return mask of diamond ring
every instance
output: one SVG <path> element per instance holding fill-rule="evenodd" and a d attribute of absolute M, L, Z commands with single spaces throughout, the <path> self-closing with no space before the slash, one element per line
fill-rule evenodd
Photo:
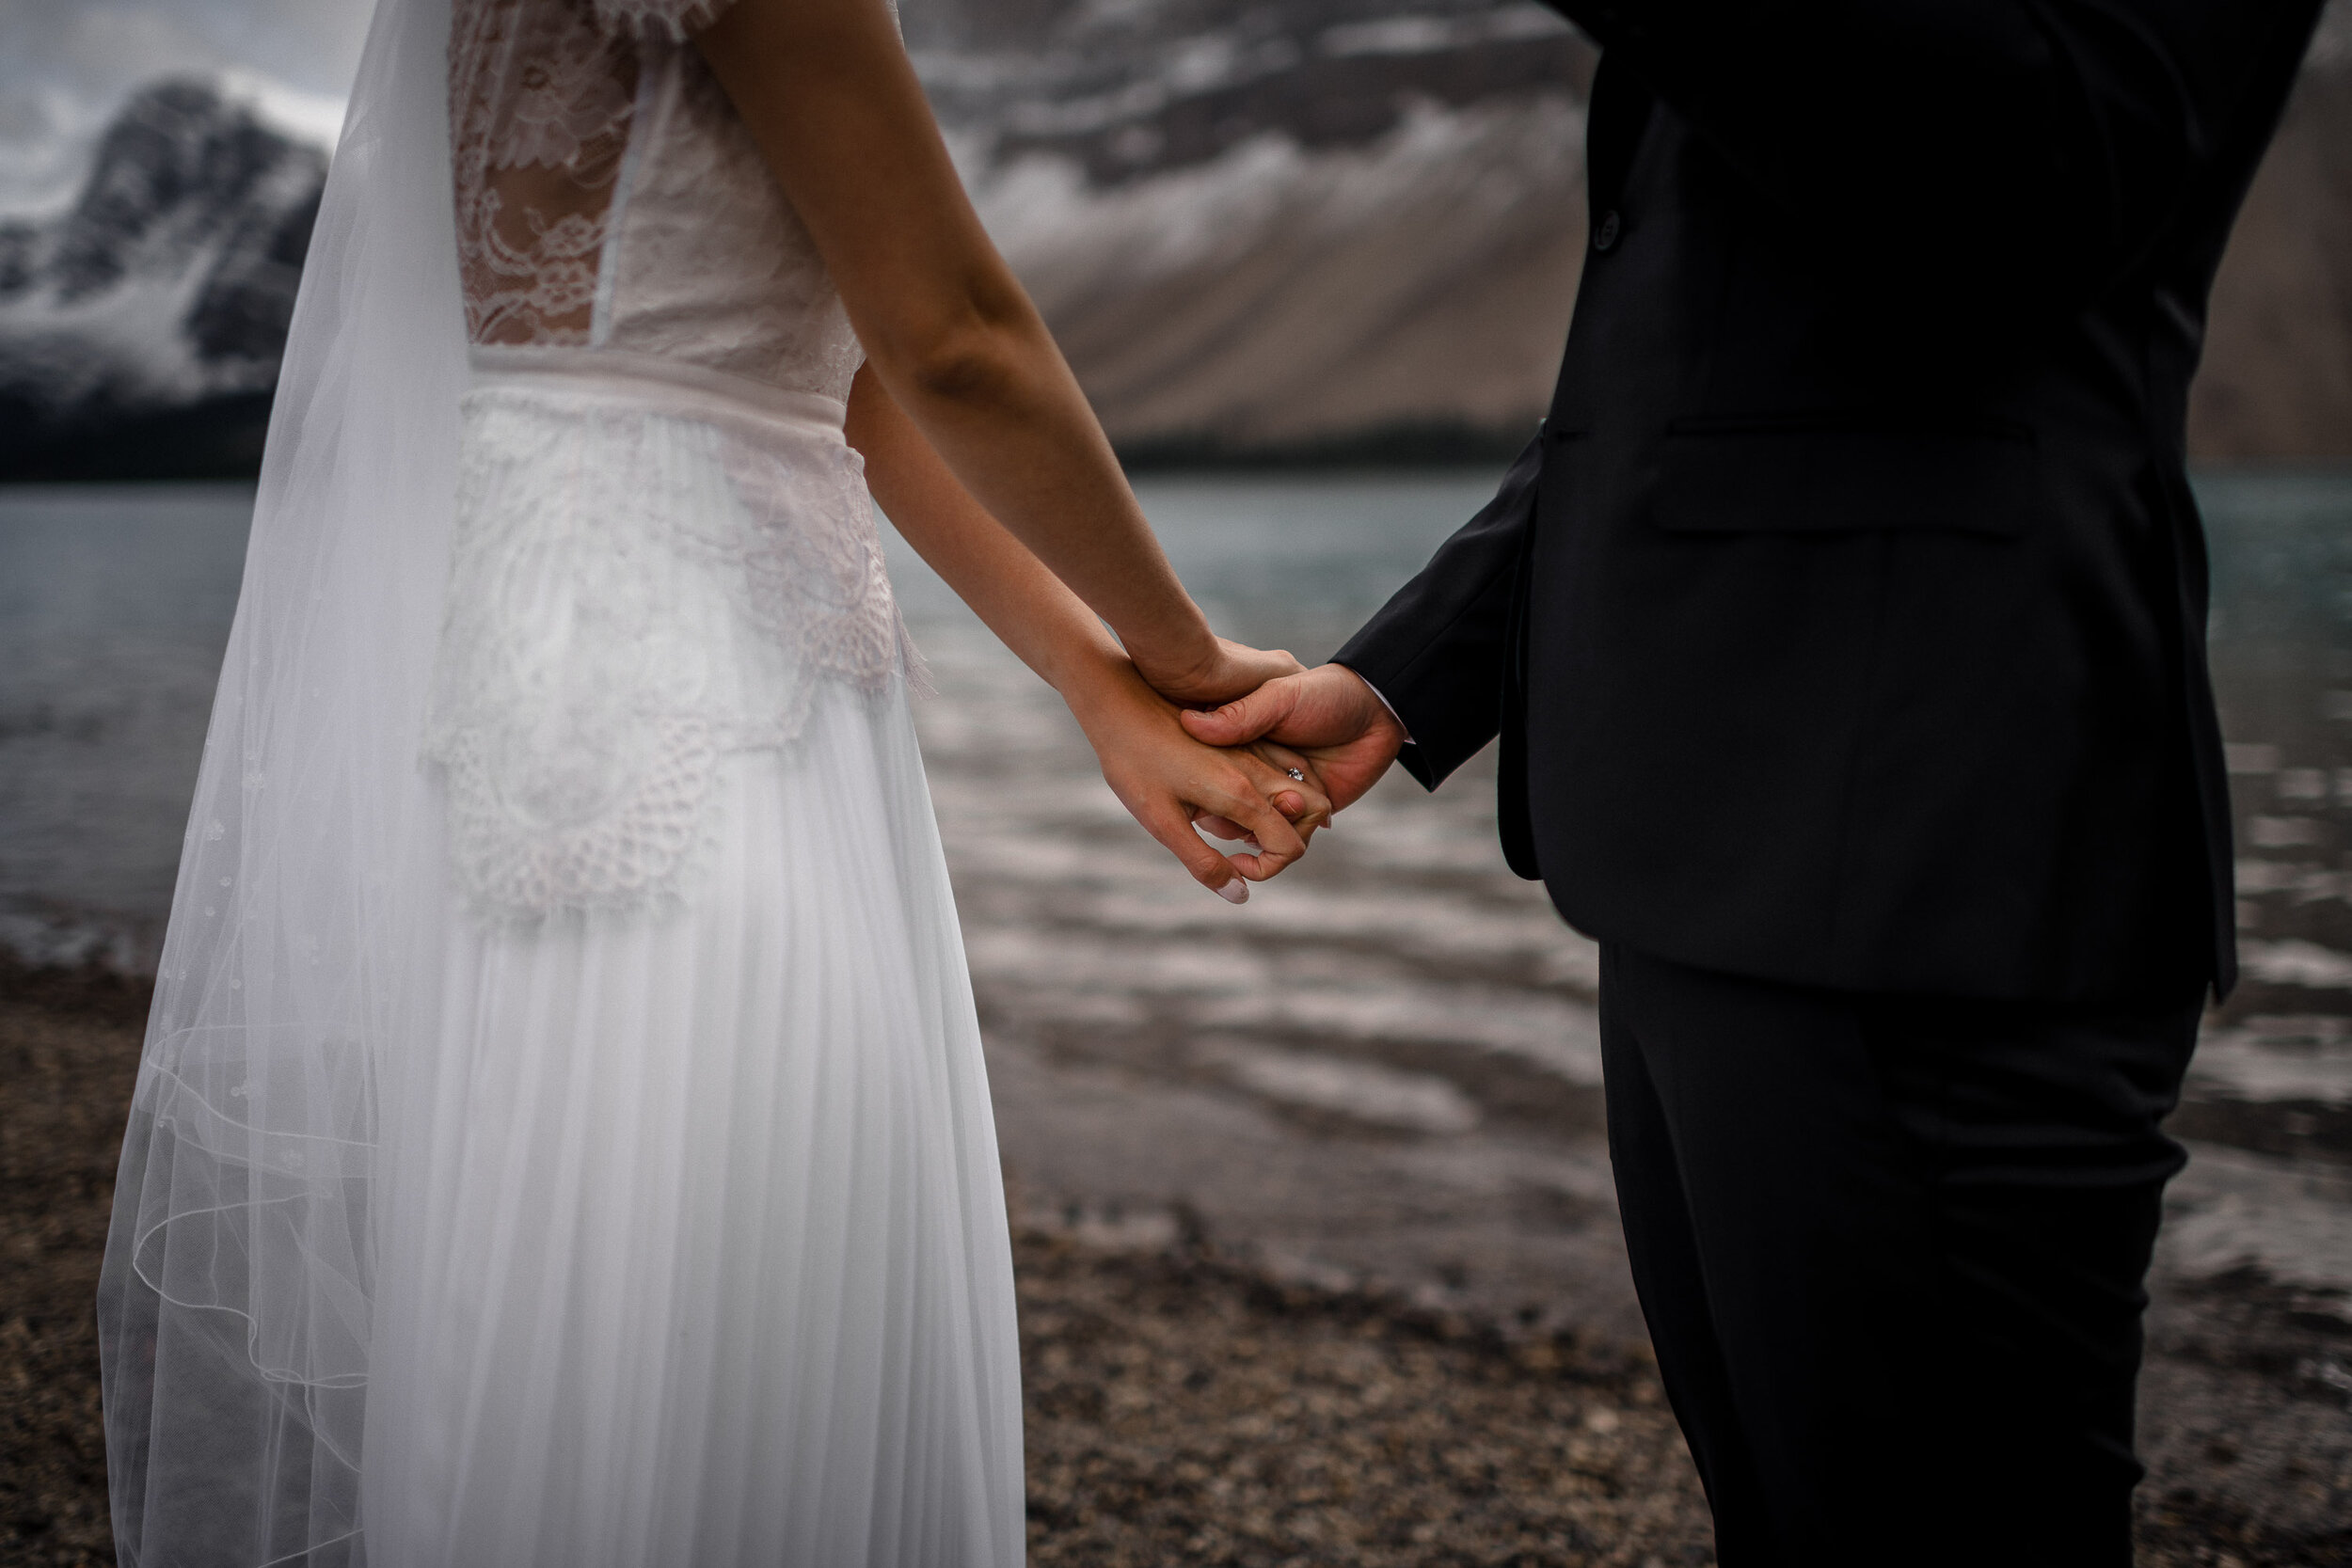
<path fill-rule="evenodd" d="M 1288 768 L 1283 770 L 1292 780 L 1299 782 L 1305 782 L 1305 775 L 1302 770 L 1296 768 Z"/>

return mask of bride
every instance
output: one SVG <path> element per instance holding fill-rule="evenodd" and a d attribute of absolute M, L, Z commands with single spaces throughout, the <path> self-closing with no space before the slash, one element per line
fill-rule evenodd
<path fill-rule="evenodd" d="M 911 661 L 882 569 L 867 494 L 1013 650 L 1067 698 L 1120 799 L 1203 884 L 1234 899 L 1296 857 L 1328 805 L 1287 753 L 1208 750 L 1176 718 L 1296 666 L 1216 639 L 1160 554 L 1066 366 L 966 202 L 882 0 L 382 0 L 304 277 L 134 1105 L 100 1301 L 117 1551 L 126 1564 L 548 1568 L 986 1568 L 1024 1557 L 1018 1366 L 1008 1240 L 977 1033 L 948 888 L 906 707 Z M 1193 823 L 1253 841 L 1229 860 Z"/>

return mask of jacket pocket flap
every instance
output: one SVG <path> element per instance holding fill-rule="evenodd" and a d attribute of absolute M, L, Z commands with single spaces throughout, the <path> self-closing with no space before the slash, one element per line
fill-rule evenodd
<path fill-rule="evenodd" d="M 1670 431 L 1661 448 L 1661 472 L 1655 505 L 1656 526 L 1673 532 L 1947 531 L 2010 537 L 2021 534 L 2041 499 L 2036 448 L 2027 433 L 1840 430 L 1766 428 Z"/>

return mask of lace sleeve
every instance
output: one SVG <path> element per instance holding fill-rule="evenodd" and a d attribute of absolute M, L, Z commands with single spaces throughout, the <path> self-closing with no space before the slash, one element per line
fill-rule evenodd
<path fill-rule="evenodd" d="M 733 0 L 589 0 L 597 24 L 610 32 L 631 35 L 659 35 L 683 43 L 690 33 L 713 24 Z"/>

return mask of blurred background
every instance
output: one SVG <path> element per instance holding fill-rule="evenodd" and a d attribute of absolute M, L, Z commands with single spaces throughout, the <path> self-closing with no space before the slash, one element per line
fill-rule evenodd
<path fill-rule="evenodd" d="M 904 0 L 906 35 L 983 216 L 1045 310 L 1183 573 L 1226 633 L 1323 658 L 1480 503 L 1547 402 L 1584 252 L 1581 131 L 1593 49 L 1540 6 L 1479 0 Z M 1025 1226 L 1104 1255 L 1211 1254 L 1279 1287 L 1383 1302 L 1504 1337 L 1639 1346 L 1600 1129 L 1594 951 L 1501 864 L 1486 758 L 1432 798 L 1392 776 L 1287 877 L 1235 911 L 1199 890 L 1120 813 L 1058 705 L 904 550 L 893 575 L 942 694 L 917 711 L 980 998 L 1009 1171 Z M 0 0 L 0 978 L 31 995 L 59 976 L 151 974 L 241 558 L 276 362 L 368 8 L 363 0 Z M 2247 984 L 2211 1022 L 2175 1132 L 2192 1144 L 2160 1258 L 2145 1409 L 2148 1529 L 2195 1527 L 2200 1562 L 2352 1563 L 2352 0 L 2335 0 L 2228 253 L 2190 426 L 2215 567 L 2214 652 L 2236 794 Z"/>
<path fill-rule="evenodd" d="M 1596 55 L 1553 12 L 1522 0 L 905 0 L 905 32 L 983 214 L 1051 320 L 1115 439 L 1138 459 L 1484 457 L 1514 449 L 1547 400 L 1582 252 L 1581 100 Z M 323 170 L 369 9 L 357 0 L 79 0 L 0 7 L 0 472 L 11 477 L 112 478 L 249 469 Z M 2215 463 L 2352 458 L 2352 13 L 2333 7 L 2224 267 L 2191 432 L 2198 455 Z"/>

